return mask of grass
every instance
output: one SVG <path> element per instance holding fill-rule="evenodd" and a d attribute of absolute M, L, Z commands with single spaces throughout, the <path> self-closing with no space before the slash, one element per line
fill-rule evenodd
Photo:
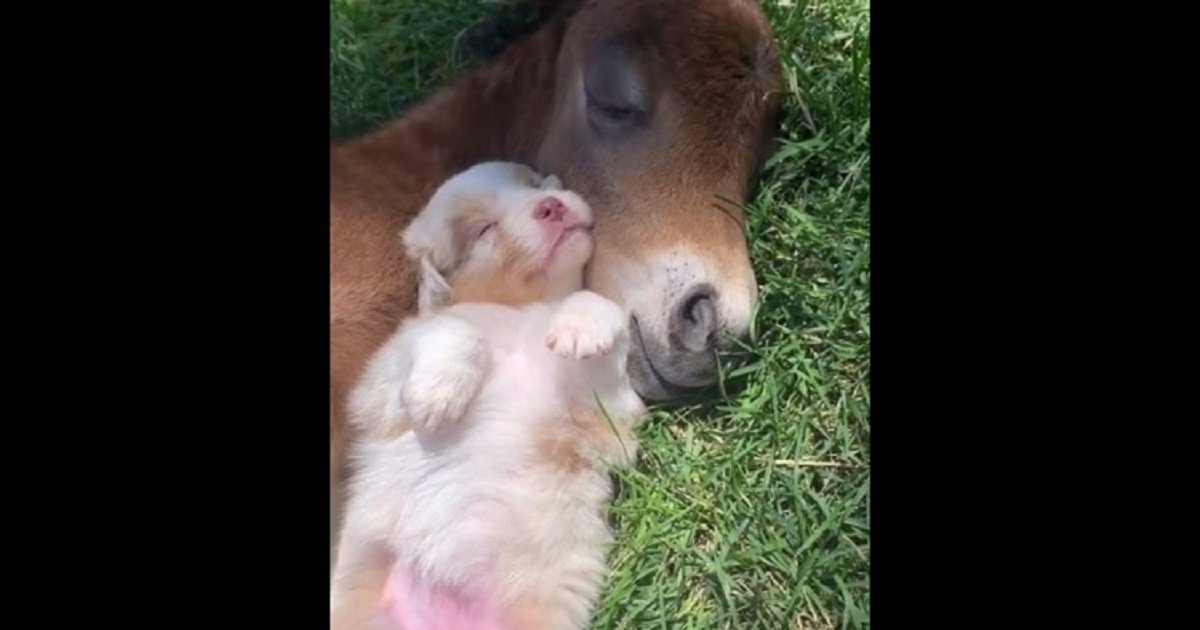
<path fill-rule="evenodd" d="M 870 338 L 870 203 L 869 12 L 867 0 L 765 1 L 783 57 L 788 86 L 779 148 L 768 164 L 747 209 L 762 299 L 748 346 L 724 358 L 725 384 L 712 403 L 655 409 L 639 432 L 644 450 L 637 469 L 621 475 L 618 498 L 611 509 L 620 539 L 612 554 L 610 582 L 596 617 L 595 628 L 869 628 Z M 495 1 L 331 0 L 331 126 L 336 135 L 359 132 L 397 116 L 406 105 L 453 79 L 474 62 L 455 52 L 463 32 L 496 9 Z"/>

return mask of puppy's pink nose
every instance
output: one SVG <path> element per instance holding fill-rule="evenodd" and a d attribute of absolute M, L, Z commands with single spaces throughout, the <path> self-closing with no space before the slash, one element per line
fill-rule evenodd
<path fill-rule="evenodd" d="M 549 196 L 539 202 L 535 208 L 535 219 L 539 221 L 556 222 L 561 222 L 566 214 L 567 209 L 564 203 L 556 197 Z"/>

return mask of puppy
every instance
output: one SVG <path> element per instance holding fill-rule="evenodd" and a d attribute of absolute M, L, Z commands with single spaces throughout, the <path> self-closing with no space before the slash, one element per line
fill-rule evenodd
<path fill-rule="evenodd" d="M 405 244 L 420 268 L 419 315 L 404 324 L 373 358 L 351 399 L 351 419 L 359 433 L 331 600 L 334 627 L 418 630 L 555 630 L 587 627 L 605 578 L 609 530 L 605 516 L 612 489 L 608 466 L 630 466 L 638 453 L 633 430 L 646 410 L 624 371 L 629 344 L 628 315 L 614 303 L 582 288 L 584 267 L 592 255 L 591 210 L 575 193 L 521 165 L 493 162 L 475 166 L 446 181 L 404 233 Z"/>

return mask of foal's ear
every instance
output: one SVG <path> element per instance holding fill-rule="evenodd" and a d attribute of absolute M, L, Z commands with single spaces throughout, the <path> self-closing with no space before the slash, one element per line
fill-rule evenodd
<path fill-rule="evenodd" d="M 422 256 L 419 263 L 418 276 L 418 313 L 424 315 L 444 307 L 449 304 L 451 295 L 451 288 L 441 274 L 433 264 L 428 256 Z"/>

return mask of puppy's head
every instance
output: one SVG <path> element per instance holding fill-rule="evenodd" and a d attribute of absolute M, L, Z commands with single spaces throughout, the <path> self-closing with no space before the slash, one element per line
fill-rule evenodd
<path fill-rule="evenodd" d="M 435 303 L 486 302 L 515 305 L 562 297 L 583 287 L 583 270 L 593 251 L 591 208 L 575 193 L 563 190 L 557 177 L 543 177 L 524 165 L 491 161 L 473 167 L 445 181 L 403 234 L 409 256 L 421 265 L 422 309 Z M 432 295 L 425 289 L 426 285 L 436 289 Z"/>

